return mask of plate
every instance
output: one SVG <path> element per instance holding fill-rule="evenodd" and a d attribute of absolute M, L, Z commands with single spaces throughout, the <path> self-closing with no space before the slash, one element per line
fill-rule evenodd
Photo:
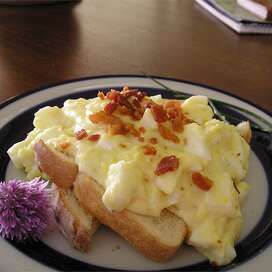
<path fill-rule="evenodd" d="M 144 271 L 151 270 L 176 270 L 183 271 L 216 270 L 237 270 L 241 271 L 256 270 L 267 270 L 272 256 L 272 211 L 272 144 L 271 138 L 268 134 L 255 130 L 253 136 L 249 172 L 247 179 L 251 186 L 251 190 L 243 206 L 244 222 L 241 238 L 236 247 L 237 257 L 231 264 L 218 268 L 213 267 L 200 255 L 192 248 L 184 245 L 168 263 L 156 263 L 146 259 L 116 234 L 105 227 L 101 227 L 95 235 L 89 252 L 84 254 L 72 249 L 57 230 L 38 242 L 17 243 L 0 239 L 1 271 L 50 271 L 51 269 L 75 271 L 104 270 L 109 269 L 140 270 Z M 141 76 L 126 76 L 107 76 L 77 79 L 45 87 L 11 99 L 0 105 L 0 180 L 24 177 L 24 173 L 16 170 L 6 154 L 7 149 L 16 142 L 24 139 L 27 132 L 32 129 L 33 114 L 40 108 L 49 105 L 56 105 L 61 106 L 66 99 L 83 97 L 88 98 L 95 97 L 98 90 L 108 90 L 112 88 L 120 88 L 125 85 L 138 88 L 147 92 L 152 95 L 161 93 L 164 98 L 182 98 L 184 94 L 199 94 L 206 95 L 214 100 L 216 107 L 227 116 L 229 121 L 235 124 L 240 120 L 250 120 L 253 125 L 266 129 L 272 129 L 272 115 L 263 109 L 244 100 L 229 94 L 223 91 L 190 82 L 164 78 L 155 78 L 169 89 L 164 89 L 158 83 L 149 78 Z"/>

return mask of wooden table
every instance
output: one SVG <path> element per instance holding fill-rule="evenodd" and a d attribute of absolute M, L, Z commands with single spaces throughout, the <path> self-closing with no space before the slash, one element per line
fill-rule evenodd
<path fill-rule="evenodd" d="M 248 99 L 272 111 L 272 36 L 240 35 L 235 33 L 205 11 L 191 0 L 83 0 L 77 4 L 67 3 L 43 6 L 23 7 L 16 7 L 0 6 L 0 101 L 38 87 L 42 85 L 73 78 L 106 74 L 139 74 L 143 71 L 149 74 L 176 78 L 202 83 L 225 90 Z"/>

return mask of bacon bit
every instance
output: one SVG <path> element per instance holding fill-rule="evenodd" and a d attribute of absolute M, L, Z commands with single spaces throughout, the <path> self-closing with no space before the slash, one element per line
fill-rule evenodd
<path fill-rule="evenodd" d="M 166 111 L 167 111 L 168 119 L 170 120 L 179 116 L 180 112 L 180 110 L 176 108 L 167 108 Z"/>
<path fill-rule="evenodd" d="M 132 134 L 133 136 L 138 137 L 140 136 L 140 132 L 136 130 L 134 126 L 132 124 L 126 123 L 128 124 L 124 124 L 125 129 L 129 132 L 128 133 Z"/>
<path fill-rule="evenodd" d="M 126 84 L 123 88 L 123 91 L 125 91 L 129 90 L 129 88 Z"/>
<path fill-rule="evenodd" d="M 152 108 L 150 107 L 156 103 L 154 102 L 150 99 L 146 98 L 141 101 L 141 106 L 142 104 L 143 109 Z"/>
<path fill-rule="evenodd" d="M 94 141 L 94 142 L 99 140 L 101 136 L 99 135 L 101 134 L 92 134 L 94 135 L 89 135 L 88 138 L 88 140 L 93 141 Z"/>
<path fill-rule="evenodd" d="M 117 109 L 118 105 L 116 102 L 112 101 L 111 102 L 107 104 L 104 108 L 105 113 L 110 114 L 111 114 Z"/>
<path fill-rule="evenodd" d="M 145 131 L 146 131 L 144 127 L 140 127 L 139 130 L 141 133 L 145 133 Z"/>
<path fill-rule="evenodd" d="M 108 114 L 103 111 L 99 111 L 101 112 L 98 112 L 89 116 L 89 118 L 94 124 L 100 123 L 108 125 L 108 130 L 109 134 L 114 135 L 126 135 L 128 132 L 125 127 L 121 120 L 118 117 L 111 115 Z"/>
<path fill-rule="evenodd" d="M 166 109 L 169 108 L 181 108 L 181 104 L 179 100 L 170 100 L 165 103 L 165 107 Z"/>
<path fill-rule="evenodd" d="M 158 143 L 157 138 L 153 138 L 155 137 L 151 138 L 150 137 L 149 142 L 152 144 L 157 144 Z"/>
<path fill-rule="evenodd" d="M 126 135 L 128 134 L 128 130 L 125 128 L 124 124 L 120 121 L 121 122 L 112 123 L 108 128 L 108 133 L 112 135 Z"/>
<path fill-rule="evenodd" d="M 81 129 L 80 131 L 75 132 L 75 137 L 79 140 L 80 140 L 88 136 L 88 135 L 85 129 Z"/>
<path fill-rule="evenodd" d="M 95 124 L 101 123 L 105 123 L 105 124 L 109 123 L 109 117 L 111 117 L 104 112 L 105 111 L 101 111 L 90 115 L 89 116 L 90 121 Z"/>
<path fill-rule="evenodd" d="M 167 114 L 162 105 L 154 104 L 153 104 L 150 109 L 152 114 L 155 121 L 159 123 L 164 122 L 168 120 Z"/>
<path fill-rule="evenodd" d="M 138 139 L 140 142 L 144 142 L 144 137 L 138 137 Z"/>
<path fill-rule="evenodd" d="M 184 126 L 187 122 L 187 120 L 184 114 L 183 114 L 180 102 L 176 100 L 171 100 L 173 101 L 168 101 L 164 106 L 167 113 L 168 118 L 171 122 L 173 130 L 178 132 L 182 132 Z"/>
<path fill-rule="evenodd" d="M 172 155 L 171 156 L 167 156 L 161 159 L 161 160 L 157 166 L 157 167 L 154 172 L 157 176 L 161 175 L 167 172 L 174 171 L 179 167 L 179 160 L 176 156 Z"/>
<path fill-rule="evenodd" d="M 145 92 L 138 91 L 136 96 L 140 102 L 141 100 L 142 102 L 142 100 L 146 95 L 147 97 L 147 93 Z"/>
<path fill-rule="evenodd" d="M 135 97 L 132 101 L 133 106 L 137 109 L 140 109 L 141 107 L 141 105 L 138 99 L 136 98 Z"/>
<path fill-rule="evenodd" d="M 121 106 L 125 106 L 129 112 L 132 117 L 134 115 L 134 111 L 135 111 L 133 107 L 126 97 L 122 96 L 121 95 L 118 102 Z"/>
<path fill-rule="evenodd" d="M 103 92 L 99 91 L 97 95 L 101 100 L 104 100 L 105 98 L 105 94 Z"/>
<path fill-rule="evenodd" d="M 180 141 L 178 137 L 167 128 L 161 124 L 159 122 L 158 126 L 159 132 L 161 136 L 165 139 L 169 140 L 175 143 L 179 143 Z"/>
<path fill-rule="evenodd" d="M 175 118 L 171 120 L 172 128 L 174 131 L 178 132 L 182 132 L 184 127 L 183 119 L 181 119 L 178 117 Z"/>
<path fill-rule="evenodd" d="M 167 101 L 165 105 L 164 104 L 165 109 L 167 112 L 168 118 L 170 119 L 175 118 L 180 115 L 181 111 L 181 104 L 176 100 L 170 100 L 172 101 Z"/>
<path fill-rule="evenodd" d="M 136 98 L 138 91 L 137 89 L 127 89 L 129 88 L 125 89 L 123 87 L 123 90 L 121 92 L 122 95 L 126 97 L 127 97 L 135 96 Z"/>
<path fill-rule="evenodd" d="M 213 185 L 213 183 L 208 177 L 204 176 L 198 172 L 193 172 L 192 175 L 192 179 L 194 184 L 202 190 L 205 191 L 209 191 Z"/>
<path fill-rule="evenodd" d="M 142 152 L 146 155 L 156 155 L 157 151 L 154 147 L 149 145 L 144 145 L 146 146 L 143 146 L 144 151 Z"/>
<path fill-rule="evenodd" d="M 59 145 L 62 150 L 63 148 L 63 150 L 69 147 L 70 146 L 70 142 L 62 142 L 64 143 L 60 143 L 60 145 Z"/>
<path fill-rule="evenodd" d="M 121 93 L 113 89 L 111 89 L 111 91 L 106 94 L 106 97 L 110 100 L 115 101 L 113 102 L 118 102 L 119 97 L 122 96 L 119 94 Z"/>
<path fill-rule="evenodd" d="M 142 118 L 143 114 L 143 112 L 137 111 L 135 111 L 133 115 L 133 119 L 136 120 L 140 120 Z"/>
<path fill-rule="evenodd" d="M 130 111 L 124 106 L 120 106 L 120 104 L 117 109 L 117 112 L 121 114 L 122 115 L 130 115 Z"/>
<path fill-rule="evenodd" d="M 147 95 L 146 92 L 137 91 L 139 90 L 137 89 L 129 89 L 129 87 L 128 86 L 124 86 L 122 91 L 121 92 L 122 95 L 126 97 L 129 97 L 133 96 L 135 97 L 140 101 Z"/>

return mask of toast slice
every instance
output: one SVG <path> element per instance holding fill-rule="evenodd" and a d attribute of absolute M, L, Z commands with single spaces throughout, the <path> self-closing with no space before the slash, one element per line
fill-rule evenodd
<path fill-rule="evenodd" d="M 51 189 L 53 190 L 56 203 L 55 214 L 57 224 L 59 229 L 63 235 L 70 243 L 74 248 L 80 251 L 85 252 L 89 249 L 91 242 L 92 235 L 96 232 L 100 224 L 95 218 L 86 213 L 77 200 L 74 195 L 73 191 L 70 189 L 63 189 L 59 188 L 53 184 Z"/>
<path fill-rule="evenodd" d="M 92 236 L 96 231 L 100 224 L 94 217 L 87 213 L 79 203 L 75 197 L 71 187 L 77 175 L 78 169 L 77 165 L 64 155 L 59 152 L 57 152 L 50 148 L 41 140 L 34 145 L 35 159 L 39 166 L 42 172 L 46 174 L 53 183 L 52 188 L 54 197 L 54 201 L 56 204 L 55 214 L 58 227 L 64 236 L 72 245 L 76 249 L 83 252 L 87 251 L 89 248 Z"/>
<path fill-rule="evenodd" d="M 58 152 L 48 147 L 43 141 L 44 140 L 40 140 L 34 145 L 35 159 L 41 171 L 47 175 L 51 181 L 61 188 L 67 189 L 71 187 L 78 173 L 78 166 L 69 158 L 60 152 Z"/>
<path fill-rule="evenodd" d="M 119 234 L 144 255 L 149 258 L 155 261 L 162 262 L 167 260 L 173 256 L 182 243 L 186 235 L 187 230 L 184 221 L 165 209 L 159 217 L 144 216 L 125 210 L 118 212 L 111 212 L 106 209 L 102 201 L 103 189 L 95 180 L 89 177 L 84 174 L 80 173 L 74 183 L 74 192 L 80 203 L 87 211 L 98 219 L 102 223 L 108 226 Z"/>

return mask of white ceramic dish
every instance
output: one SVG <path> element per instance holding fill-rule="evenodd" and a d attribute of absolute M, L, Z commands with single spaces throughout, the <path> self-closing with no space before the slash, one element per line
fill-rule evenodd
<path fill-rule="evenodd" d="M 202 256 L 198 255 L 195 250 L 184 245 L 171 261 L 161 264 L 152 262 L 143 257 L 115 233 L 103 226 L 95 235 L 90 252 L 83 254 L 73 249 L 69 245 L 57 231 L 45 237 L 41 243 L 18 244 L 0 240 L 1 271 L 49 271 L 53 268 L 61 270 L 99 270 L 103 269 L 150 270 L 175 269 L 187 271 L 196 270 L 208 270 L 212 269 Z M 6 179 L 24 177 L 24 173 L 18 171 L 8 160 L 6 153 L 7 148 L 17 141 L 24 138 L 26 133 L 31 129 L 33 114 L 40 106 L 61 104 L 69 97 L 77 97 L 82 96 L 89 97 L 94 96 L 98 90 L 126 85 L 144 89 L 152 93 L 161 92 L 163 96 L 174 97 L 171 92 L 161 90 L 159 85 L 148 78 L 136 76 L 113 76 L 111 77 L 102 77 L 81 79 L 67 82 L 53 86 L 43 88 L 5 102 L 0 107 L 0 158 L 1 162 L 0 171 L 0 179 Z M 272 255 L 271 237 L 266 232 L 271 229 L 271 219 L 266 213 L 272 206 L 272 197 L 271 193 L 272 181 L 271 167 L 272 161 L 269 161 L 271 142 L 263 143 L 261 137 L 264 135 L 257 133 L 253 139 L 253 151 L 251 155 L 249 174 L 247 180 L 252 186 L 251 190 L 243 208 L 245 222 L 240 242 L 237 248 L 238 256 L 231 264 L 220 269 L 226 270 L 230 269 L 241 271 L 267 271 Z M 222 107 L 221 111 L 227 114 L 234 115 L 238 118 L 249 119 L 262 127 L 272 127 L 272 117 L 266 112 L 255 106 L 221 91 L 192 83 L 166 79 L 158 79 L 169 88 L 191 94 L 202 94 L 230 104 Z M 254 114 L 243 117 L 236 106 L 245 109 Z"/>

